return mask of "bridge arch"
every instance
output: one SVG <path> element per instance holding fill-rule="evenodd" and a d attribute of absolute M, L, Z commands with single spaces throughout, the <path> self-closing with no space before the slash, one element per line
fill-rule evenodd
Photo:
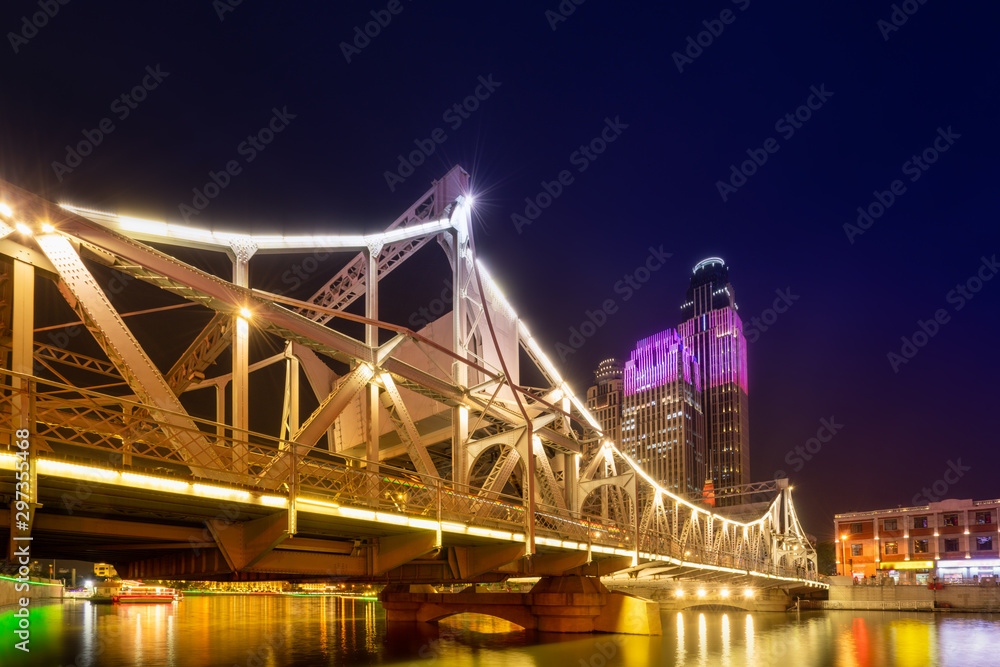
<path fill-rule="evenodd" d="M 430 604 L 423 604 L 417 614 L 417 620 L 423 622 L 436 623 L 447 618 L 464 614 L 474 614 L 501 619 L 525 629 L 535 629 L 537 623 L 535 618 L 531 613 L 528 607 L 522 604 L 507 604 L 479 605 L 457 604 Z"/>
<path fill-rule="evenodd" d="M 630 488 L 631 482 L 624 482 L 619 479 L 596 479 L 581 485 L 587 492 L 579 499 L 580 515 L 598 520 L 611 520 L 623 526 L 629 526 L 634 525 L 635 500 L 634 494 Z"/>

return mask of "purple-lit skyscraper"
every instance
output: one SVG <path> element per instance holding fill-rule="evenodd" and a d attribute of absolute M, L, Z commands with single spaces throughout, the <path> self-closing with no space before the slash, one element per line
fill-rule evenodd
<path fill-rule="evenodd" d="M 639 341 L 624 367 L 621 433 L 621 448 L 634 459 L 663 487 L 679 495 L 690 496 L 699 494 L 705 477 L 704 462 L 704 421 L 701 396 L 702 380 L 699 365 L 692 351 L 675 330 L 670 329 Z"/>
<path fill-rule="evenodd" d="M 726 488 L 750 483 L 747 366 L 747 351 L 742 322 L 738 314 L 733 288 L 728 279 L 728 268 L 722 259 L 714 257 L 703 260 L 695 266 L 685 302 L 681 307 L 683 321 L 678 330 L 688 348 L 693 350 L 700 364 L 706 429 L 707 476 L 714 484 L 716 505 L 737 504 L 739 500 L 726 501 Z"/>

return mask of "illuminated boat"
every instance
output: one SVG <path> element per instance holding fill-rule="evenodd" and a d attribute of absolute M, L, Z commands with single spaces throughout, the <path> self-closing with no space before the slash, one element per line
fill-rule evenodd
<path fill-rule="evenodd" d="M 151 603 L 171 603 L 183 599 L 183 594 L 175 589 L 162 586 L 147 586 L 137 582 L 123 582 L 120 590 L 111 596 L 111 601 L 116 604 Z"/>

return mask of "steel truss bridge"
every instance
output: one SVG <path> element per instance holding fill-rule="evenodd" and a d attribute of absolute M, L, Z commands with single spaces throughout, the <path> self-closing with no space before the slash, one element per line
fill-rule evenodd
<path fill-rule="evenodd" d="M 663 490 L 603 433 L 476 256 L 468 173 L 456 166 L 381 233 L 364 235 L 258 236 L 228 234 L 59 205 L 0 180 L 0 477 L 0 530 L 32 544 L 33 556 L 112 561 L 123 576 L 182 579 L 337 579 L 349 581 L 432 583 L 499 581 L 511 576 L 563 574 L 744 579 L 772 585 L 820 585 L 815 554 L 796 517 L 789 487 L 774 481 L 751 490 L 766 501 L 741 507 L 753 516 L 728 514 Z M 381 320 L 379 304 L 406 300 L 409 290 L 388 276 L 420 250 L 436 253 L 453 286 L 450 310 L 418 331 Z M 251 288 L 248 266 L 255 255 L 340 253 L 343 267 L 310 296 L 295 298 Z M 228 254 L 233 274 L 214 275 L 180 259 L 210 252 Z M 251 410 L 281 402 L 280 419 L 262 428 Z M 127 311 L 121 285 L 142 287 L 144 309 Z M 188 339 L 171 323 L 194 312 L 202 330 Z M 71 321 L 40 327 L 35 318 L 72 311 Z M 540 388 L 521 384 L 528 372 L 544 379 Z M 280 384 L 251 381 L 269 370 Z"/>

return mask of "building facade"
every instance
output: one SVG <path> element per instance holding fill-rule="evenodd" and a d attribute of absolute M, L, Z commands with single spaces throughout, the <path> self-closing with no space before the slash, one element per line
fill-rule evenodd
<path fill-rule="evenodd" d="M 664 488 L 676 494 L 691 497 L 699 495 L 705 478 L 704 419 L 702 404 L 702 376 L 696 356 L 676 331 L 671 329 L 640 340 L 624 367 L 621 427 L 621 448 Z"/>
<path fill-rule="evenodd" d="M 835 519 L 836 558 L 838 574 L 851 575 L 857 578 L 886 574 L 902 582 L 925 583 L 931 574 L 944 581 L 1000 576 L 1000 560 L 997 549 L 1000 544 L 999 499 L 978 501 L 949 499 L 922 506 L 836 514 Z"/>
<path fill-rule="evenodd" d="M 606 437 L 614 442 L 616 446 L 621 446 L 621 429 L 623 381 L 623 370 L 621 362 L 613 358 L 601 361 L 595 374 L 596 384 L 588 389 L 587 396 L 587 407 L 599 424 Z"/>
<path fill-rule="evenodd" d="M 742 321 L 737 311 L 734 290 L 729 281 L 728 270 L 723 259 L 714 257 L 699 262 L 694 268 L 685 303 L 681 307 L 682 322 L 677 329 L 686 347 L 694 353 L 700 367 L 705 429 L 707 476 L 714 484 L 716 505 L 739 504 L 739 497 L 727 499 L 727 488 L 750 483 L 747 351 Z"/>

